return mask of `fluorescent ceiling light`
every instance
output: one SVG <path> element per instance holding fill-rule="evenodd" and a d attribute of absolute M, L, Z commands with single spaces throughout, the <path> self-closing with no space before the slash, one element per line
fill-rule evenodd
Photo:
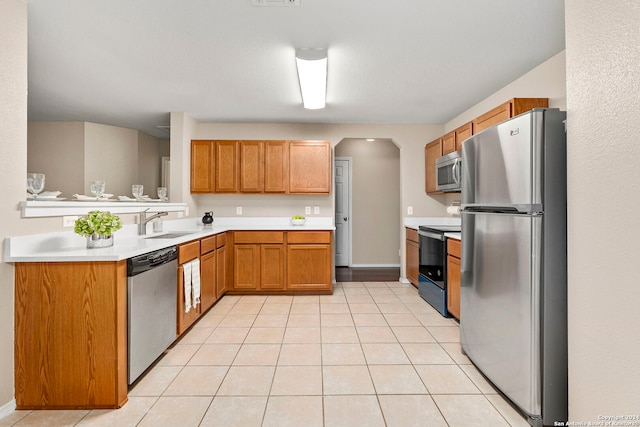
<path fill-rule="evenodd" d="M 304 108 L 309 109 L 320 109 L 325 107 L 326 95 L 327 69 L 327 53 L 325 49 L 296 49 L 296 61 L 300 86 L 302 95 Z"/>

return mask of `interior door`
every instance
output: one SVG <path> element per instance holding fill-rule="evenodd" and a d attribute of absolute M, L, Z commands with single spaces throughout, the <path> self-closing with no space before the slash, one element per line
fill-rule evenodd
<path fill-rule="evenodd" d="M 351 183 L 350 178 L 351 158 L 335 158 L 335 183 L 334 187 L 335 191 L 335 266 L 350 266 L 351 245 L 350 230 Z"/>

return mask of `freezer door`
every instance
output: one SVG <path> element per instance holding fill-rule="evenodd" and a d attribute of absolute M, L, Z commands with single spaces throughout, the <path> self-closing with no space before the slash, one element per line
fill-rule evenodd
<path fill-rule="evenodd" d="M 460 324 L 460 336 L 462 348 L 477 367 L 506 395 L 525 412 L 535 417 L 541 415 L 540 338 L 540 295 L 541 229 L 543 218 L 539 215 L 523 215 L 472 213 L 463 213 L 462 222 L 461 301 Z"/>
<path fill-rule="evenodd" d="M 490 207 L 514 207 L 523 212 L 540 212 L 542 204 L 541 187 L 541 165 L 543 125 L 544 110 L 533 110 L 482 132 L 465 141 L 462 148 L 463 164 L 462 203 L 464 208 L 475 206 Z"/>

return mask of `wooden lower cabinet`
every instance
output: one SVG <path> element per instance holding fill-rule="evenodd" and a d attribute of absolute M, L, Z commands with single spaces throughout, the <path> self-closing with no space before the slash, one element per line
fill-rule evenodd
<path fill-rule="evenodd" d="M 276 244 L 274 245 L 260 245 L 260 289 L 269 290 L 285 290 L 285 247 L 281 244 Z"/>
<path fill-rule="evenodd" d="M 200 257 L 200 271 L 201 293 L 201 312 L 203 313 L 211 307 L 216 301 L 218 297 L 217 294 L 216 282 L 217 276 L 216 272 L 217 266 L 217 251 L 211 251 Z"/>
<path fill-rule="evenodd" d="M 406 228 L 406 249 L 405 253 L 406 259 L 406 277 L 409 281 L 412 284 L 416 287 L 418 286 L 419 268 L 419 250 L 418 233 L 416 229 Z"/>
<path fill-rule="evenodd" d="M 302 291 L 332 292 L 332 233 L 323 231 L 310 231 L 308 232 L 289 232 L 287 236 L 287 290 Z"/>
<path fill-rule="evenodd" d="M 260 245 L 256 244 L 236 244 L 234 247 L 234 279 L 233 290 L 256 290 L 259 288 L 260 276 Z"/>
<path fill-rule="evenodd" d="M 184 286 L 184 273 L 183 264 L 199 258 L 200 250 L 200 241 L 186 243 L 178 246 L 177 299 L 177 335 L 181 335 L 199 318 L 201 311 L 201 304 L 191 308 L 187 313 L 186 308 Z"/>
<path fill-rule="evenodd" d="M 331 272 L 331 246 L 322 244 L 312 244 L 308 245 L 288 245 L 287 250 L 288 265 L 287 280 L 287 290 L 330 291 L 332 283 Z"/>
<path fill-rule="evenodd" d="M 461 241 L 453 239 L 448 239 L 447 242 L 448 249 L 447 262 L 447 309 L 449 313 L 459 320 L 460 320 L 460 307 L 461 263 L 460 259 L 461 253 Z"/>
<path fill-rule="evenodd" d="M 15 267 L 15 398 L 17 409 L 51 409 L 118 408 L 127 402 L 127 296 L 126 261 L 112 262 L 55 262 L 17 263 Z"/>
<path fill-rule="evenodd" d="M 216 272 L 216 298 L 218 299 L 228 290 L 227 283 L 227 272 L 228 270 L 227 265 L 228 261 L 227 252 L 226 246 L 222 246 L 217 248 L 217 252 L 216 261 L 217 265 Z"/>

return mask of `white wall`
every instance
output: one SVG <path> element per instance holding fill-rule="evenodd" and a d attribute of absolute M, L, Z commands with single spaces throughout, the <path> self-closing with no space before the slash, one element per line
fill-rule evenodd
<path fill-rule="evenodd" d="M 549 107 L 566 110 L 566 94 L 565 51 L 562 51 L 480 102 L 449 121 L 445 125 L 445 132 L 451 131 L 484 113 L 513 98 L 549 98 Z"/>
<path fill-rule="evenodd" d="M 90 195 L 90 182 L 96 180 L 104 180 L 106 184 L 106 193 L 117 195 L 131 195 L 131 184 L 138 184 L 138 131 L 136 130 L 107 125 L 85 122 L 85 133 L 84 194 Z M 145 194 L 149 194 L 149 190 L 145 188 Z"/>
<path fill-rule="evenodd" d="M 24 200 L 26 176 L 27 104 L 27 6 L 25 0 L 1 0 L 0 5 L 0 63 L 0 146 L 0 197 L 5 202 L 0 205 L 0 238 L 13 234 L 20 221 L 15 201 Z M 0 412 L 14 397 L 13 347 L 14 343 L 13 327 L 14 323 L 14 269 L 12 264 L 0 263 Z M 0 251 L 3 256 L 4 244 Z"/>
<path fill-rule="evenodd" d="M 565 0 L 568 139 L 568 250 L 569 286 L 568 290 L 569 342 L 569 410 L 571 421 L 598 421 L 600 415 L 640 415 L 640 323 L 638 319 L 640 299 L 640 280 L 637 267 L 640 244 L 640 174 L 638 167 L 640 156 L 640 48 L 640 3 L 636 0 Z M 638 425 L 638 419 L 626 421 Z"/>
<path fill-rule="evenodd" d="M 352 211 L 350 221 L 352 229 L 352 266 L 384 266 L 399 265 L 400 261 L 399 253 L 401 237 L 397 224 L 401 221 L 400 208 L 400 149 L 390 140 L 367 141 L 363 139 L 346 139 L 335 146 L 335 157 L 351 157 L 352 193 Z"/>
<path fill-rule="evenodd" d="M 169 140 L 160 140 L 143 132 L 137 131 L 138 140 L 137 144 L 138 150 L 137 158 L 138 162 L 136 169 L 138 176 L 138 183 L 144 185 L 145 193 L 153 198 L 157 198 L 157 189 L 160 185 L 161 179 L 161 157 L 168 154 Z"/>
<path fill-rule="evenodd" d="M 45 174 L 45 190 L 51 191 L 55 190 L 64 192 L 61 197 L 69 198 L 72 194 L 84 192 L 84 122 L 28 122 L 27 164 L 28 172 L 37 172 Z"/>

